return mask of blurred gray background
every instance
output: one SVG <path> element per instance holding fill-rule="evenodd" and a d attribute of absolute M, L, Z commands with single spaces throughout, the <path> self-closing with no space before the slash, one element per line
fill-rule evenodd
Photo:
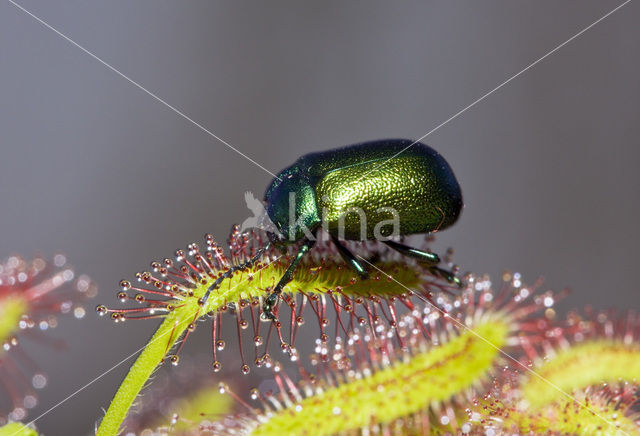
<path fill-rule="evenodd" d="M 406 2 L 399 6 L 388 1 L 343 3 L 166 1 L 22 1 L 18 3 L 274 173 L 302 154 L 371 139 L 421 136 L 616 7 L 621 1 L 556 1 Z M 210 232 L 223 242 L 231 225 L 249 216 L 242 195 L 248 189 L 261 196 L 271 176 L 5 0 L 0 3 L 0 255 L 65 252 L 78 272 L 91 275 L 101 288 L 96 303 L 116 304 L 117 282 Z M 458 224 L 438 236 L 437 251 L 452 246 L 463 270 L 491 273 L 497 279 L 504 268 L 520 271 L 529 283 L 543 275 L 546 288 L 574 290 L 559 307 L 639 308 L 637 281 L 640 165 L 639 2 L 631 2 L 425 139 L 448 159 L 463 189 L 466 205 Z M 66 338 L 66 352 L 24 344 L 51 380 L 31 418 L 35 417 L 141 346 L 157 324 L 152 321 L 115 325 L 91 312 L 85 321 L 66 319 L 52 335 Z M 89 434 L 127 368 L 129 361 L 39 420 L 38 427 L 48 435 Z M 183 352 L 207 348 L 209 326 Z"/>

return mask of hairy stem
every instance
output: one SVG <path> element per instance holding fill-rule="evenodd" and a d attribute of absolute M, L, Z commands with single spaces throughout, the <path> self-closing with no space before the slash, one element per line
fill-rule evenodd
<path fill-rule="evenodd" d="M 190 304 L 177 309 L 165 318 L 131 368 L 119 388 L 98 428 L 97 436 L 117 435 L 120 427 L 135 399 L 149 378 L 166 355 L 167 351 L 171 349 L 185 331 L 196 313 Z"/>

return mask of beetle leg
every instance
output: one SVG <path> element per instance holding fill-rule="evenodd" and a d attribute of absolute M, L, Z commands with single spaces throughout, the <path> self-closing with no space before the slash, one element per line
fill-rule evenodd
<path fill-rule="evenodd" d="M 208 288 L 206 292 L 200 300 L 201 306 L 204 306 L 213 290 L 217 289 L 224 280 L 230 277 L 237 271 L 246 269 L 250 267 L 261 258 L 266 251 L 270 248 L 272 242 L 267 242 L 262 248 L 258 249 L 256 253 L 252 258 L 245 262 L 239 265 L 232 266 L 219 277 L 215 280 L 213 284 Z"/>
<path fill-rule="evenodd" d="M 440 259 L 437 254 L 424 251 L 390 240 L 386 240 L 381 242 L 383 242 L 391 248 L 397 251 L 406 256 L 412 257 L 427 263 L 436 264 L 440 263 Z"/>
<path fill-rule="evenodd" d="M 431 272 L 443 278 L 448 282 L 456 285 L 461 288 L 463 287 L 462 281 L 457 277 L 456 277 L 452 271 L 447 270 L 434 266 L 428 268 Z"/>
<path fill-rule="evenodd" d="M 316 241 L 307 239 L 302 245 L 291 263 L 272 291 L 264 301 L 263 306 L 263 318 L 274 321 L 277 319 L 273 312 L 273 308 L 277 303 L 284 286 L 292 280 L 294 272 L 303 256 L 312 248 Z"/>
<path fill-rule="evenodd" d="M 344 261 L 359 275 L 362 280 L 365 280 L 369 278 L 369 275 L 365 268 L 345 246 L 341 243 L 337 237 L 331 235 L 332 240 L 338 249 L 339 252 Z"/>
<path fill-rule="evenodd" d="M 424 251 L 390 240 L 382 241 L 388 246 L 404 255 L 416 258 L 421 261 L 426 262 L 433 265 L 428 266 L 429 271 L 438 276 L 443 278 L 448 282 L 456 285 L 459 287 L 463 287 L 461 280 L 455 276 L 453 272 L 435 266 L 440 262 L 439 256 L 437 254 Z"/>

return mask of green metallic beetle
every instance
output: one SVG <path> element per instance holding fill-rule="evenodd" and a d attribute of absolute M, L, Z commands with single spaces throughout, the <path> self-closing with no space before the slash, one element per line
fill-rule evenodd
<path fill-rule="evenodd" d="M 300 243 L 299 250 L 286 271 L 264 303 L 263 314 L 265 318 L 276 320 L 273 310 L 285 285 L 292 280 L 294 271 L 302 258 L 315 244 L 318 231 L 322 228 L 328 233 L 343 258 L 363 280 L 368 278 L 367 270 L 339 240 L 362 240 L 379 239 L 393 249 L 427 263 L 432 271 L 452 283 L 461 284 L 452 272 L 436 267 L 440 260 L 436 254 L 419 250 L 388 239 L 387 237 L 434 232 L 455 224 L 463 205 L 460 187 L 449 165 L 441 155 L 427 145 L 406 139 L 387 139 L 362 143 L 302 156 L 294 164 L 280 172 L 265 192 L 266 212 L 276 229 L 267 233 L 270 240 L 249 262 L 231 268 L 210 287 L 204 298 L 224 280 L 238 270 L 244 269 L 256 262 L 271 245 L 283 248 L 293 243 Z"/>

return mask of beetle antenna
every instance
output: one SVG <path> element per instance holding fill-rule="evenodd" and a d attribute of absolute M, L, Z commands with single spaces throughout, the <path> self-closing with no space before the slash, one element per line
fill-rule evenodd
<path fill-rule="evenodd" d="M 268 242 L 263 246 L 258 249 L 253 257 L 247 261 L 238 265 L 235 265 L 231 267 L 226 271 L 218 278 L 214 282 L 207 290 L 199 302 L 201 306 L 205 305 L 212 291 L 218 288 L 224 280 L 231 277 L 236 271 L 245 270 L 250 267 L 254 264 L 261 259 L 265 252 L 266 252 L 271 248 L 272 244 L 271 237 L 270 237 Z"/>

